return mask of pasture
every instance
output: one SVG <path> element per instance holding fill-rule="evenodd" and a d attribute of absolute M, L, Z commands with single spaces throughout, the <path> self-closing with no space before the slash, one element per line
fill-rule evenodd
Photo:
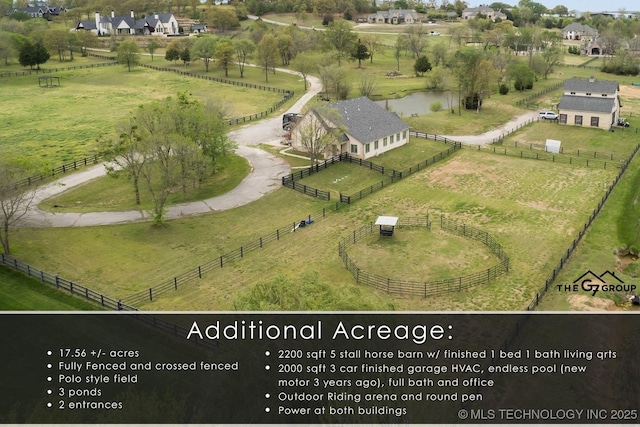
<path fill-rule="evenodd" d="M 108 295 L 124 299 L 217 258 L 278 229 L 324 209 L 327 216 L 229 264 L 140 305 L 147 310 L 234 310 L 274 283 L 314 296 L 321 291 L 323 304 L 313 309 L 484 310 L 522 310 L 530 301 L 590 215 L 618 170 L 614 167 L 603 169 L 531 160 L 463 149 L 449 158 L 350 205 L 336 207 L 336 201 L 322 202 L 283 187 L 251 204 L 228 211 L 170 221 L 163 228 L 142 224 L 59 229 L 21 228 L 11 244 L 15 257 Z M 509 273 L 486 285 L 463 292 L 426 299 L 394 297 L 356 285 L 337 254 L 337 241 L 378 215 L 419 216 L 428 213 L 445 216 L 488 232 L 503 246 L 511 261 Z M 16 112 L 4 134 L 2 150 L 16 157 L 28 152 L 36 158 L 55 165 L 93 153 L 93 140 L 101 133 L 110 132 L 116 120 L 121 120 L 142 101 L 173 95 L 186 87 L 195 97 L 208 96 L 214 83 L 140 68 L 129 74 L 122 66 L 112 66 L 99 73 L 80 70 L 61 73 L 62 88 L 38 89 L 35 76 L 11 78 L 17 97 L 0 94 L 0 103 L 13 102 Z M 512 106 L 516 100 L 572 75 L 614 78 L 591 70 L 560 67 L 547 81 L 538 82 L 532 91 L 489 98 L 479 113 L 464 110 L 461 116 L 444 111 L 406 120 L 417 130 L 441 134 L 471 134 L 488 130 L 527 110 Z M 610 253 L 624 241 L 619 230 L 634 222 L 633 212 L 622 215 L 635 183 L 627 180 L 639 173 L 636 160 L 571 261 L 563 281 L 586 268 L 612 268 Z M 528 127 L 506 139 L 505 144 L 539 143 L 548 137 L 562 140 L 564 147 L 589 151 L 605 151 L 624 158 L 638 139 L 632 128 L 615 133 L 542 123 Z M 413 238 L 402 247 L 407 253 L 395 267 L 401 272 L 427 258 L 431 270 L 441 272 L 464 267 L 456 259 L 485 268 L 483 254 L 474 252 L 468 241 L 447 240 L 448 248 L 430 252 Z M 305 179 L 307 185 L 349 193 L 362 189 L 376 174 L 353 165 L 339 165 Z M 396 169 L 406 169 L 440 151 L 443 144 L 414 140 L 407 146 L 373 160 Z M 254 91 L 238 94 L 241 88 L 215 85 L 215 94 L 234 101 L 234 110 L 250 114 L 267 108 L 281 98 L 277 93 Z M 424 88 L 426 78 L 384 79 L 376 92 L 387 97 Z M 355 83 L 365 72 L 380 76 L 396 62 L 387 51 L 361 70 L 351 63 L 347 66 Z M 294 89 L 302 85 L 298 78 L 276 72 L 274 84 Z M 564 295 L 554 295 L 546 307 L 566 309 L 576 306 Z M 539 98 L 529 106 L 552 105 L 559 97 L 560 90 Z M 84 203 L 85 197 L 69 192 L 63 206 Z M 629 113 L 638 112 L 638 99 L 622 100 Z M 376 249 L 363 246 L 358 256 L 370 261 Z M 46 117 L 44 125 L 32 126 L 34 109 L 37 117 Z M 103 201 L 98 198 L 85 208 L 88 212 Z M 412 67 L 413 60 L 403 57 L 402 67 Z M 265 78 L 259 69 L 253 69 L 254 79 Z M 288 309 L 309 307 L 294 302 Z M 131 85 L 118 84 L 125 79 L 133 79 Z M 96 192 L 96 187 L 77 191 Z M 154 65 L 168 65 L 156 59 Z"/>
<path fill-rule="evenodd" d="M 282 276 L 298 282 L 305 273 L 316 275 L 335 292 L 353 292 L 353 280 L 337 255 L 337 242 L 348 233 L 380 215 L 417 216 L 430 212 L 439 213 L 489 232 L 512 258 L 510 272 L 488 285 L 457 294 L 427 299 L 389 297 L 374 290 L 360 289 L 363 305 L 378 307 L 391 303 L 394 308 L 407 310 L 517 310 L 525 306 L 580 228 L 601 195 L 601 182 L 612 179 L 615 171 L 581 168 L 542 161 L 524 160 L 464 149 L 452 157 L 349 206 L 345 206 L 314 223 L 228 265 L 156 298 L 140 307 L 155 310 L 228 310 L 234 308 L 237 296 L 252 289 L 256 283 Z M 321 202 L 288 189 L 282 188 L 252 204 L 229 211 L 169 222 L 167 227 L 158 229 L 145 224 L 63 229 L 24 229 L 14 245 L 15 256 L 107 294 L 124 298 L 216 258 L 289 223 L 293 223 L 313 212 L 333 207 L 334 202 Z M 428 260 L 437 268 L 449 262 L 445 255 Z M 65 251 L 50 251 L 57 246 L 65 247 Z"/>
<path fill-rule="evenodd" d="M 199 99 L 214 97 L 230 105 L 230 117 L 240 117 L 267 110 L 282 98 L 281 94 L 219 83 L 182 76 L 172 73 L 136 68 L 129 72 L 119 64 L 109 67 L 64 71 L 55 74 L 60 77 L 61 87 L 45 89 L 38 87 L 37 75 L 4 78 L 3 83 L 10 85 L 11 90 L 0 91 L 0 104 L 12 107 L 3 111 L 4 126 L 0 130 L 0 148 L 7 158 L 22 158 L 27 153 L 30 160 L 51 167 L 93 155 L 96 149 L 95 139 L 102 135 L 111 135 L 116 123 L 127 119 L 133 110 L 141 104 L 186 92 Z M 296 77 L 289 76 L 294 82 Z"/>

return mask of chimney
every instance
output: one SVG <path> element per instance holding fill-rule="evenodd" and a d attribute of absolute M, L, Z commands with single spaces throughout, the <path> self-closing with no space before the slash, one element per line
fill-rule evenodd
<path fill-rule="evenodd" d="M 130 11 L 131 17 L 131 18 L 135 18 L 134 13 L 134 11 L 132 10 Z"/>
<path fill-rule="evenodd" d="M 95 12 L 95 20 L 96 28 L 98 32 L 98 34 L 100 33 L 100 29 L 99 25 L 100 21 L 100 14 L 99 12 Z"/>
<path fill-rule="evenodd" d="M 112 10 L 111 13 L 111 18 L 114 18 L 115 16 L 114 10 Z"/>
<path fill-rule="evenodd" d="M 594 76 L 590 76 L 588 79 L 588 80 L 590 83 L 594 83 L 595 82 L 595 78 Z"/>
<path fill-rule="evenodd" d="M 154 16 L 155 19 L 158 20 L 159 20 L 159 15 L 156 13 Z"/>

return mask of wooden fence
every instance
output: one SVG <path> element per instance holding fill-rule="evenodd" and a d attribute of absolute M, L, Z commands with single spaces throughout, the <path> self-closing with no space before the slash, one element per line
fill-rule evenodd
<path fill-rule="evenodd" d="M 362 239 L 373 234 L 378 230 L 373 222 L 365 225 L 340 241 L 338 249 L 339 255 L 342 259 L 346 269 L 351 273 L 357 284 L 362 284 L 390 294 L 419 296 L 423 298 L 453 292 L 457 292 L 487 283 L 504 273 L 508 272 L 509 266 L 509 258 L 495 239 L 486 232 L 464 224 L 457 223 L 440 215 L 439 224 L 441 229 L 450 233 L 475 240 L 487 246 L 500 260 L 498 264 L 488 269 L 468 275 L 434 281 L 418 281 L 394 279 L 377 275 L 377 274 L 359 268 L 346 252 L 348 248 Z M 424 227 L 430 229 L 432 224 L 428 215 L 422 218 L 399 218 L 398 227 Z"/>

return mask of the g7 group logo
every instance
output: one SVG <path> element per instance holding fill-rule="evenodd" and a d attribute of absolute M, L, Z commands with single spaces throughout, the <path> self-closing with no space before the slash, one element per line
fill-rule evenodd
<path fill-rule="evenodd" d="M 573 284 L 557 284 L 558 291 L 573 292 L 585 291 L 591 293 L 593 297 L 600 291 L 611 291 L 618 292 L 635 293 L 636 289 L 636 284 L 626 284 L 613 272 L 607 270 L 600 275 L 598 275 L 589 270 L 574 281 Z"/>

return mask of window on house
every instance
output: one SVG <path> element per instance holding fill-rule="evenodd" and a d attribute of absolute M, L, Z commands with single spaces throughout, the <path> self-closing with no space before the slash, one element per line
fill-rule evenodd
<path fill-rule="evenodd" d="M 591 126 L 594 127 L 598 127 L 599 125 L 599 117 L 595 116 L 592 116 L 591 119 Z"/>
<path fill-rule="evenodd" d="M 358 146 L 355 144 L 351 144 L 350 147 L 350 152 L 354 154 L 357 154 L 358 152 Z"/>
<path fill-rule="evenodd" d="M 407 135 L 407 131 L 405 131 L 407 130 L 403 131 L 403 139 L 407 140 L 406 139 Z"/>
<path fill-rule="evenodd" d="M 562 124 L 566 124 L 567 122 L 567 114 L 560 114 L 559 117 L 559 123 Z"/>
<path fill-rule="evenodd" d="M 603 97 L 607 97 L 607 94 L 602 94 Z"/>
<path fill-rule="evenodd" d="M 586 93 L 587 96 L 591 96 L 593 94 L 589 93 Z"/>
<path fill-rule="evenodd" d="M 383 140 L 383 147 L 386 147 L 387 145 L 387 137 L 384 137 Z"/>
<path fill-rule="evenodd" d="M 392 135 L 388 138 L 390 139 L 390 144 L 393 144 L 394 142 L 394 135 Z"/>
<path fill-rule="evenodd" d="M 574 95 L 577 93 L 575 91 L 571 91 L 570 94 Z"/>
<path fill-rule="evenodd" d="M 396 136 L 396 141 L 400 141 L 400 133 L 397 133 Z"/>
<path fill-rule="evenodd" d="M 366 143 L 368 144 L 365 144 L 365 153 L 369 153 L 370 151 L 370 143 Z"/>
<path fill-rule="evenodd" d="M 575 125 L 582 125 L 583 116 L 579 115 L 576 115 L 575 118 Z"/>
<path fill-rule="evenodd" d="M 379 142 L 380 141 L 376 140 L 374 142 L 374 148 L 376 151 L 379 147 Z"/>

